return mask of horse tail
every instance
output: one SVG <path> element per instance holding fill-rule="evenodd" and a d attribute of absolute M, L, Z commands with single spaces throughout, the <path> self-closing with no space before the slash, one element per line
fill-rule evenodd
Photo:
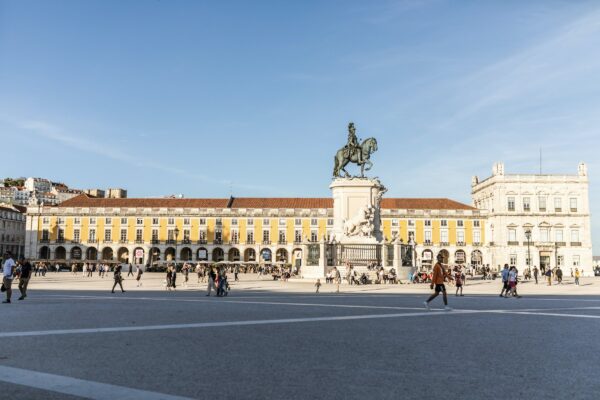
<path fill-rule="evenodd" d="M 334 156 L 334 164 L 333 175 L 334 177 L 337 176 L 337 172 L 339 164 L 338 158 L 336 153 L 336 156 Z"/>

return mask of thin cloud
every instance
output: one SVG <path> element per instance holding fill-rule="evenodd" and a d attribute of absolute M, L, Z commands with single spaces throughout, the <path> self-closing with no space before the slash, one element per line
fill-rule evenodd
<path fill-rule="evenodd" d="M 439 128 L 447 128 L 488 108 L 503 103 L 507 103 L 526 94 L 536 95 L 535 90 L 542 92 L 555 88 L 586 72 L 590 73 L 600 68 L 600 57 L 597 50 L 600 33 L 600 10 L 597 10 L 566 25 L 547 40 L 523 51 L 521 51 L 458 80 L 452 84 L 459 94 L 455 99 L 461 104 L 460 109 L 455 115 L 438 125 Z"/>
<path fill-rule="evenodd" d="M 63 130 L 55 125 L 43 121 L 33 120 L 25 120 L 27 121 L 10 122 L 13 126 L 32 133 L 36 135 L 59 143 L 72 148 L 94 154 L 99 156 L 126 163 L 135 167 L 140 168 L 152 169 L 171 174 L 176 174 L 188 178 L 202 181 L 208 183 L 242 189 L 265 192 L 273 192 L 272 188 L 258 185 L 246 184 L 239 184 L 226 180 L 213 179 L 206 176 L 161 163 L 154 160 L 150 161 L 134 157 L 129 153 L 125 153 L 113 147 L 109 147 L 97 142 L 82 137 L 78 137 L 66 134 Z"/>

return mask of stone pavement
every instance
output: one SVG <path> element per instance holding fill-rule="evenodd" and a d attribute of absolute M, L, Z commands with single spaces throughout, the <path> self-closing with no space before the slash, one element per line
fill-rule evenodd
<path fill-rule="evenodd" d="M 30 283 L 29 290 L 110 290 L 113 283 L 112 274 L 108 273 L 105 278 L 99 278 L 96 272 L 92 278 L 83 277 L 81 273 L 75 275 L 65 271 L 58 273 L 47 273 L 46 277 L 34 277 Z M 533 281 L 520 281 L 518 288 L 521 295 L 600 295 L 600 277 L 590 277 L 580 278 L 580 286 L 575 286 L 573 278 L 566 277 L 559 286 L 554 280 L 549 287 L 542 278 L 537 285 Z M 313 293 L 315 280 L 291 279 L 286 282 L 274 281 L 269 275 L 259 278 L 257 274 L 240 274 L 240 282 L 233 282 L 233 275 L 229 274 L 229 281 L 234 293 L 238 290 L 251 291 L 266 291 L 292 293 Z M 344 281 L 340 287 L 341 291 L 345 293 L 383 293 L 387 294 L 416 293 L 424 294 L 428 291 L 428 284 L 405 284 L 361 285 L 349 285 Z M 137 288 L 134 277 L 127 277 L 127 271 L 123 274 L 125 290 L 136 291 L 165 291 L 164 283 L 165 273 L 144 273 L 142 280 L 142 287 Z M 478 277 L 474 279 L 467 279 L 466 285 L 463 289 L 463 294 L 492 294 L 499 293 L 502 285 L 500 280 L 482 280 Z M 206 290 L 206 283 L 197 283 L 197 274 L 190 274 L 188 286 L 183 286 L 183 274 L 177 274 L 177 291 Z M 335 292 L 335 284 L 325 284 L 322 278 L 321 293 Z M 448 290 L 454 291 L 452 284 L 447 284 Z"/>
<path fill-rule="evenodd" d="M 334 285 L 322 285 L 322 294 L 313 294 L 313 282 L 298 281 L 280 282 L 243 274 L 227 298 L 205 297 L 193 276 L 191 286 L 167 293 L 162 286 L 163 274 L 144 274 L 144 286 L 136 289 L 133 278 L 125 281 L 126 293 L 108 293 L 113 279 L 72 277 L 68 272 L 33 279 L 28 299 L 0 306 L 0 397 L 10 399 L 179 399 L 183 398 L 260 399 L 443 399 L 449 398 L 472 399 L 507 397 L 518 399 L 596 399 L 600 386 L 594 368 L 600 360 L 600 346 L 595 338 L 600 322 L 599 279 L 585 278 L 579 288 L 571 284 L 550 287 L 525 283 L 519 286 L 523 299 L 502 299 L 497 296 L 499 281 L 470 281 L 465 290 L 466 297 L 449 297 L 453 312 L 441 311 L 441 299 L 433 300 L 433 311 L 426 311 L 421 303 L 430 294 L 427 285 L 385 285 L 355 286 L 342 285 L 342 294 L 333 294 Z"/>

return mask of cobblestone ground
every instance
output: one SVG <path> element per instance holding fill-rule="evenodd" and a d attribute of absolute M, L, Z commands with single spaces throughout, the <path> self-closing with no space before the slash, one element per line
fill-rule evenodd
<path fill-rule="evenodd" d="M 111 278 L 85 278 L 62 272 L 32 279 L 28 299 L 7 304 L 0 306 L 0 388 L 1 398 L 14 399 L 136 399 L 216 398 L 229 399 L 287 398 L 294 399 L 394 399 L 449 398 L 472 399 L 507 397 L 521 399 L 595 399 L 600 391 L 595 369 L 600 359 L 600 346 L 595 336 L 600 325 L 600 279 L 584 278 L 578 287 L 568 278 L 564 285 L 519 284 L 520 298 L 499 298 L 499 281 L 468 281 L 463 297 L 448 296 L 453 311 L 442 311 L 442 298 L 434 300 L 430 312 L 422 304 L 430 292 L 427 285 L 399 285 L 341 286 L 341 294 L 334 293 L 334 285 L 322 285 L 320 294 L 314 294 L 313 282 L 260 280 L 254 275 L 241 275 L 241 282 L 234 282 L 228 298 L 205 297 L 205 284 L 198 284 L 194 275 L 188 285 L 169 292 L 164 289 L 162 274 L 145 274 L 140 289 L 132 278 L 124 281 L 126 293 L 110 294 Z"/>

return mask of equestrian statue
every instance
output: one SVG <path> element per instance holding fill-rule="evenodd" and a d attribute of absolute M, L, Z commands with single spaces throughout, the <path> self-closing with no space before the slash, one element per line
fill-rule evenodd
<path fill-rule="evenodd" d="M 338 150 L 334 158 L 334 164 L 333 177 L 341 177 L 341 172 L 343 172 L 346 178 L 352 176 L 345 170 L 345 166 L 349 163 L 354 163 L 360 166 L 360 177 L 364 178 L 364 171 L 370 170 L 373 164 L 370 160 L 370 155 L 377 150 L 377 142 L 375 138 L 370 138 L 366 139 L 359 144 L 356 134 L 354 123 L 350 122 L 348 126 L 348 140 L 346 146 Z"/>

